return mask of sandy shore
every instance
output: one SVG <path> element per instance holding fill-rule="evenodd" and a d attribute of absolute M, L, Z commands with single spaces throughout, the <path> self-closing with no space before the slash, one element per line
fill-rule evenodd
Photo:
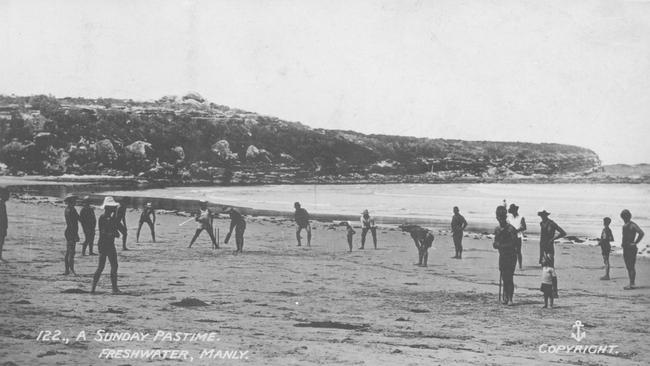
<path fill-rule="evenodd" d="M 612 256 L 612 281 L 601 281 L 602 261 L 598 247 L 558 244 L 556 259 L 560 290 L 555 309 L 542 309 L 536 242 L 524 243 L 524 270 L 516 273 L 515 307 L 504 307 L 497 303 L 498 280 L 497 255 L 488 239 L 465 238 L 464 260 L 454 260 L 451 236 L 437 235 L 427 268 L 415 267 L 416 251 L 408 235 L 387 229 L 379 231 L 379 249 L 357 250 L 360 233 L 355 236 L 355 251 L 348 254 L 343 228 L 332 229 L 323 223 L 314 223 L 312 248 L 296 248 L 293 223 L 284 219 L 249 219 L 244 255 L 232 255 L 234 243 L 212 251 L 205 233 L 191 250 L 186 248 L 194 229 L 193 225 L 177 226 L 187 218 L 167 213 L 157 216 L 158 243 L 152 243 L 145 227 L 139 244 L 134 243 L 139 211 L 128 212 L 129 252 L 118 250 L 120 287 L 124 295 L 111 296 L 107 265 L 96 295 L 87 294 L 98 257 L 81 256 L 79 244 L 75 263 L 79 277 L 63 276 L 63 206 L 47 201 L 20 202 L 13 200 L 8 203 L 10 227 L 0 271 L 2 291 L 0 322 L 0 363 L 6 365 L 58 364 L 63 365 L 127 365 L 150 364 L 138 359 L 99 360 L 102 349 L 188 349 L 192 364 L 350 365 L 473 364 L 479 365 L 564 364 L 586 365 L 645 364 L 650 356 L 650 259 L 638 258 L 637 270 L 638 290 L 623 291 L 627 278 L 621 256 Z M 616 355 L 562 354 L 539 353 L 540 344 L 559 345 L 617 345 Z M 215 332 L 219 341 L 152 341 L 157 330 L 176 332 Z M 143 341 L 100 342 L 93 340 L 98 329 L 114 332 L 147 332 L 152 335 Z M 202 349 L 247 351 L 243 360 L 199 359 Z M 70 342 L 36 341 L 39 332 L 59 330 Z M 580 343 L 571 338 L 572 326 L 578 319 L 585 325 L 586 337 Z M 171 305 L 185 298 L 194 298 L 205 302 L 206 306 L 188 307 Z M 218 220 L 222 240 L 229 221 Z M 162 360 L 155 363 L 177 365 L 183 360 Z M 88 339 L 74 339 L 84 330 Z"/>

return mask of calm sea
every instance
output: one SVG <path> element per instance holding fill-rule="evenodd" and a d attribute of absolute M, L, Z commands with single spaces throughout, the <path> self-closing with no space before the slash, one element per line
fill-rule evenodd
<path fill-rule="evenodd" d="M 608 216 L 612 218 L 612 226 L 616 239 L 620 238 L 620 211 L 626 207 L 633 213 L 633 220 L 650 233 L 650 184 L 438 184 L 434 185 L 420 184 L 361 185 L 278 185 L 235 187 L 184 187 L 112 192 L 117 195 L 185 199 L 204 199 L 213 203 L 260 209 L 292 212 L 294 201 L 298 201 L 311 213 L 358 215 L 366 208 L 374 215 L 392 223 L 409 218 L 429 222 L 434 226 L 441 226 L 450 220 L 453 206 L 458 206 L 472 228 L 481 229 L 493 227 L 496 223 L 494 217 L 495 206 L 506 200 L 508 204 L 516 203 L 529 224 L 529 233 L 535 233 L 539 229 L 537 212 L 542 206 L 551 213 L 551 217 L 571 235 L 599 236 L 602 226 L 602 218 Z"/>

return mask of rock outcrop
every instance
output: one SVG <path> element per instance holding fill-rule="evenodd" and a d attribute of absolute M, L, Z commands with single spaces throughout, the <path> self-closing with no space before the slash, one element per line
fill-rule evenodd
<path fill-rule="evenodd" d="M 594 151 L 571 145 L 507 142 L 469 141 L 363 134 L 352 131 L 313 129 L 301 123 L 287 121 L 208 102 L 199 93 L 189 93 L 181 97 L 166 96 L 154 102 L 111 99 L 54 98 L 49 96 L 17 97 L 0 96 L 0 108 L 7 123 L 0 124 L 0 163 L 6 164 L 8 173 L 60 174 L 64 172 L 78 174 L 119 174 L 179 182 L 202 181 L 236 184 L 270 183 L 387 182 L 487 182 L 518 179 L 556 179 L 563 176 L 584 176 L 585 172 L 597 171 L 601 162 Z"/>

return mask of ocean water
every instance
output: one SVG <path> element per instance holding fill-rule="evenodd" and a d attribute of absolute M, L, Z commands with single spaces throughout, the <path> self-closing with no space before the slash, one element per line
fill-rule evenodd
<path fill-rule="evenodd" d="M 311 213 L 358 215 L 366 208 L 373 215 L 393 224 L 403 219 L 417 219 L 436 227 L 443 227 L 451 220 L 453 206 L 458 206 L 472 228 L 476 230 L 486 230 L 495 226 L 495 207 L 505 201 L 519 205 L 521 213 L 526 219 L 531 235 L 539 232 L 539 218 L 536 213 L 542 206 L 551 213 L 551 217 L 571 235 L 594 237 L 599 236 L 602 228 L 602 218 L 608 216 L 612 218 L 611 226 L 616 239 L 620 239 L 620 211 L 626 207 L 632 212 L 634 221 L 650 234 L 650 184 L 416 184 L 387 184 L 383 185 L 353 184 L 349 185 L 285 185 L 214 187 L 179 187 L 130 191 L 116 191 L 111 194 L 148 197 L 207 200 L 212 203 L 251 208 L 292 212 L 294 202 L 298 201 Z"/>

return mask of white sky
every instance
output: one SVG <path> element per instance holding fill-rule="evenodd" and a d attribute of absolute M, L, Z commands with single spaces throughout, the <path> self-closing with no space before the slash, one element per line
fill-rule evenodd
<path fill-rule="evenodd" d="M 568 143 L 592 148 L 605 163 L 650 163 L 650 1 L 538 1 L 458 0 L 448 1 L 276 0 L 187 1 L 82 0 L 52 1 L 0 0 L 0 93 L 22 95 L 45 93 L 60 97 L 69 96 L 156 99 L 164 95 L 196 91 L 213 102 L 304 123 L 313 127 L 348 129 L 364 132 L 477 140 L 506 140 Z"/>

